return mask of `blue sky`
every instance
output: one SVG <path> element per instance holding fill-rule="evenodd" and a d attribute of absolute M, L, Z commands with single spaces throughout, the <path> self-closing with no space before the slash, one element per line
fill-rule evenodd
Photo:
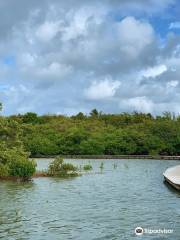
<path fill-rule="evenodd" d="M 149 112 L 156 114 L 160 114 L 166 110 L 180 114 L 180 17 L 179 13 L 180 2 L 173 0 L 110 0 L 99 1 L 75 0 L 60 1 L 56 0 L 28 1 L 1 0 L 0 6 L 0 100 L 4 105 L 3 114 L 9 115 L 32 111 L 41 114 L 51 113 L 72 115 L 81 112 L 88 113 L 94 108 L 109 113 L 130 112 L 134 111 Z"/>

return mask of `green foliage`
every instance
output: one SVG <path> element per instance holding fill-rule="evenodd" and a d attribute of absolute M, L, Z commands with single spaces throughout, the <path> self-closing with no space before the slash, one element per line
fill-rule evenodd
<path fill-rule="evenodd" d="M 74 164 L 68 163 L 64 163 L 64 160 L 60 157 L 58 157 L 54 159 L 49 165 L 48 170 L 48 174 L 49 176 L 58 177 L 63 177 L 61 178 L 67 177 L 71 177 L 78 176 L 77 169 L 78 168 L 73 165 Z"/>
<path fill-rule="evenodd" d="M 81 112 L 80 111 L 77 115 L 72 117 L 72 118 L 76 119 L 81 120 L 85 119 L 87 117 Z"/>
<path fill-rule="evenodd" d="M 36 113 L 30 112 L 27 113 L 22 117 L 23 123 L 27 123 L 36 124 L 39 122 L 39 119 Z"/>
<path fill-rule="evenodd" d="M 74 155 L 137 155 L 147 155 L 151 154 L 156 155 L 160 154 L 165 155 L 176 155 L 180 154 L 180 118 L 170 117 L 171 115 L 167 113 L 162 116 L 158 116 L 155 118 L 150 114 L 139 113 L 135 112 L 133 114 L 125 113 L 113 115 L 111 114 L 103 114 L 94 109 L 91 113 L 89 117 L 80 113 L 76 116 L 71 117 L 55 116 L 41 116 L 45 123 L 40 125 L 40 124 L 29 125 L 29 124 L 22 125 L 24 134 L 22 139 L 25 145 L 26 150 L 30 152 L 32 156 Z"/>
<path fill-rule="evenodd" d="M 62 170 L 68 173 L 69 171 L 74 172 L 77 170 L 77 166 L 76 168 L 73 164 L 69 163 L 63 163 L 62 166 Z"/>
<path fill-rule="evenodd" d="M 18 158 L 14 161 L 10 161 L 12 162 L 8 163 L 9 171 L 9 175 L 12 176 L 20 177 L 24 179 L 28 179 L 35 173 L 36 167 L 36 163 L 32 160 L 30 160 L 22 158 Z"/>
<path fill-rule="evenodd" d="M 9 169 L 8 165 L 7 165 L 0 163 L 0 177 L 5 177 L 9 176 Z"/>
<path fill-rule="evenodd" d="M 163 113 L 163 115 L 155 117 L 149 114 L 135 112 L 131 113 L 111 114 L 105 114 L 93 108 L 88 117 L 81 112 L 74 116 L 70 117 L 59 115 L 49 115 L 39 116 L 35 113 L 30 112 L 23 115 L 16 115 L 8 117 L 0 116 L 0 177 L 13 176 L 28 179 L 34 174 L 36 165 L 33 160 L 29 160 L 29 152 L 33 157 L 38 156 L 73 155 L 148 155 L 180 155 L 180 116 L 176 116 L 168 112 Z M 48 174 L 51 176 L 65 177 L 78 175 L 76 167 L 69 163 L 64 163 L 62 159 L 58 157 L 49 165 Z M 92 170 L 91 165 L 89 164 L 83 167 L 84 170 Z M 100 167 L 101 170 L 105 167 L 102 161 Z M 0 112 L 2 109 L 2 104 L 0 104 Z M 114 169 L 118 167 L 114 164 Z"/>
<path fill-rule="evenodd" d="M 49 115 L 39 116 L 34 113 L 27 113 L 24 115 L 20 115 L 8 117 L 0 117 L 0 142 L 5 143 L 7 148 L 15 147 L 20 148 L 24 147 L 26 151 L 30 153 L 32 157 L 40 156 L 49 157 L 47 156 L 68 155 L 150 155 L 180 155 L 180 116 L 175 117 L 172 113 L 166 112 L 163 115 L 154 117 L 150 114 L 141 113 L 135 112 L 131 113 L 111 114 L 105 114 L 93 108 L 89 116 L 85 115 L 81 112 L 74 116 L 70 117 L 59 115 Z"/>
<path fill-rule="evenodd" d="M 22 141 L 21 141 L 23 133 L 21 127 L 18 123 L 18 122 L 11 118 L 0 117 L 0 176 L 3 177 L 17 177 L 25 179 L 29 179 L 35 172 L 36 165 L 34 161 L 33 160 L 29 160 L 29 155 L 25 150 L 24 152 L 24 147 Z"/>
<path fill-rule="evenodd" d="M 94 109 L 90 112 L 90 116 L 95 118 L 99 117 L 100 113 L 96 110 L 98 109 Z"/>
<path fill-rule="evenodd" d="M 84 171 L 88 171 L 92 170 L 92 165 L 88 164 L 87 164 L 83 166 Z"/>
<path fill-rule="evenodd" d="M 0 158 L 0 169 L 1 167 L 0 173 L 1 171 L 0 176 L 10 176 L 19 177 L 24 179 L 28 179 L 34 174 L 36 169 L 36 165 L 34 161 L 28 159 L 28 154 L 25 152 L 20 148 L 15 148 L 15 147 L 10 149 L 5 146 L 6 145 L 1 145 Z"/>

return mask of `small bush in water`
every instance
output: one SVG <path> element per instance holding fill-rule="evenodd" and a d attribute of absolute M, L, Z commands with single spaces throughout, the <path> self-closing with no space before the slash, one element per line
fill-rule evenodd
<path fill-rule="evenodd" d="M 85 171 L 89 171 L 92 170 L 92 165 L 88 164 L 86 166 L 85 164 L 83 168 Z"/>
<path fill-rule="evenodd" d="M 114 169 L 118 168 L 117 167 L 117 163 L 114 163 L 113 166 Z"/>
<path fill-rule="evenodd" d="M 101 170 L 105 169 L 104 168 L 104 164 L 105 163 L 101 162 L 100 167 Z"/>
<path fill-rule="evenodd" d="M 73 165 L 74 164 L 68 163 L 64 163 L 64 160 L 60 157 L 58 157 L 54 159 L 53 162 L 50 163 L 48 169 L 48 174 L 49 176 L 62 177 L 67 177 L 78 176 L 77 169 L 78 168 Z"/>
<path fill-rule="evenodd" d="M 125 163 L 124 165 L 127 170 L 129 168 L 127 164 Z"/>
<path fill-rule="evenodd" d="M 26 179 L 30 178 L 35 172 L 36 168 L 36 165 L 34 161 L 33 160 L 21 159 L 17 159 L 16 161 L 12 161 L 9 165 L 9 175 L 12 176 L 16 176 Z"/>

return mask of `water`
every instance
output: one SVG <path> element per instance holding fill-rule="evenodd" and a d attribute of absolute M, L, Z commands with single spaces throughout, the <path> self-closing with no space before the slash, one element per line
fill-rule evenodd
<path fill-rule="evenodd" d="M 140 160 L 90 160 L 94 170 L 79 177 L 70 179 L 38 178 L 29 183 L 0 182 L 0 239 L 7 240 L 59 240 L 73 239 L 78 240 L 135 239 L 180 239 L 180 194 L 168 186 L 164 184 L 162 174 L 167 167 L 178 165 L 179 161 Z M 173 229 L 173 234 L 145 234 L 140 237 L 135 236 L 134 229 L 138 226 L 154 229 Z M 46 169 L 50 160 L 38 160 L 38 169 Z M 89 160 L 66 160 L 79 165 L 89 164 Z M 101 171 L 99 167 L 102 161 L 104 162 L 104 169 Z M 114 163 L 118 165 L 114 170 Z"/>

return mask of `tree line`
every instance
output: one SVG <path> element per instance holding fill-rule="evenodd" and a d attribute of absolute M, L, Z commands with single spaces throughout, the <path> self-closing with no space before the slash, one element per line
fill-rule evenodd
<path fill-rule="evenodd" d="M 10 124 L 15 123 L 17 126 L 16 133 L 25 151 L 30 153 L 32 157 L 42 156 L 69 155 L 180 155 L 180 117 L 168 112 L 163 113 L 161 116 L 154 116 L 150 114 L 135 112 L 131 113 L 107 114 L 98 111 L 94 109 L 87 116 L 81 112 L 74 116 L 52 115 L 47 115 L 39 116 L 35 113 L 30 112 L 23 115 L 22 114 L 5 117 L 1 117 L 1 121 L 6 121 Z M 6 130 L 1 127 L 1 141 L 4 137 L 2 132 Z M 12 127 L 12 135 L 9 140 L 14 137 L 13 133 L 14 129 Z"/>

